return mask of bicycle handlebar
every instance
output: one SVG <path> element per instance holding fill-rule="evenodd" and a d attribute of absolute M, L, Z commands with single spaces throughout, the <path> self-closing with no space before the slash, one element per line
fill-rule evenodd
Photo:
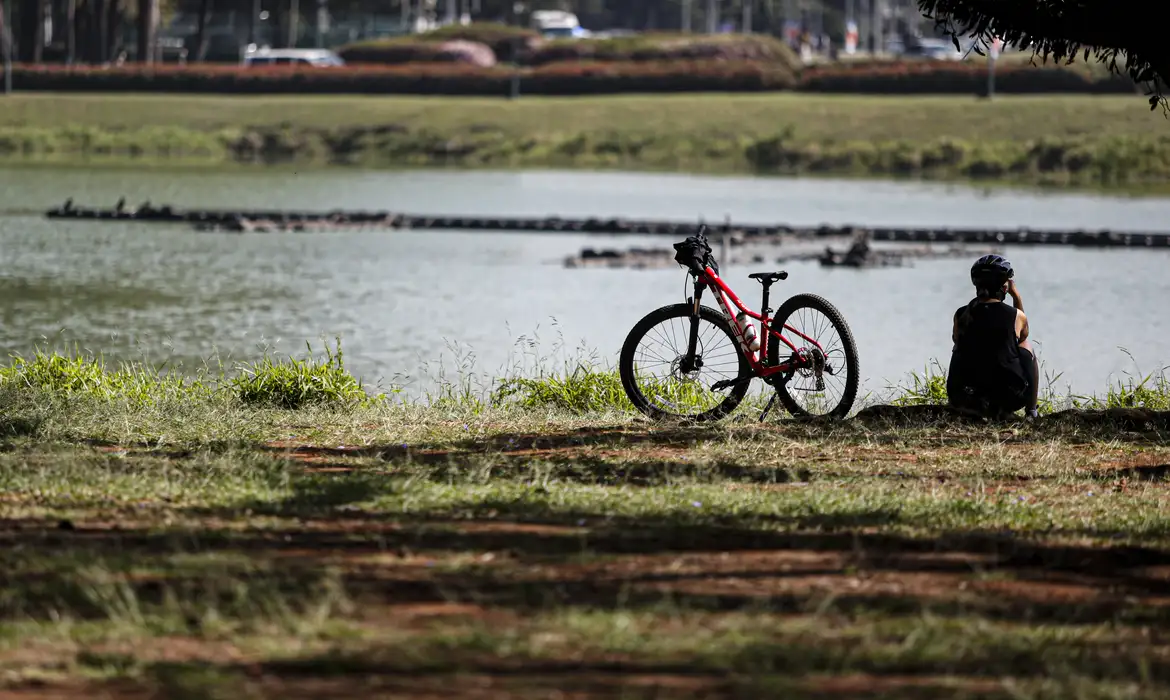
<path fill-rule="evenodd" d="M 698 276 L 704 274 L 708 268 L 713 268 L 717 273 L 718 267 L 705 233 L 710 229 L 704 224 L 700 224 L 696 232 L 683 241 L 675 244 L 676 256 L 676 261 L 688 268 L 692 274 Z"/>
<path fill-rule="evenodd" d="M 698 274 L 705 274 L 707 267 L 713 267 L 714 260 L 714 256 L 711 250 L 706 233 L 709 229 L 706 224 L 701 223 L 697 229 L 696 236 L 706 249 L 707 251 L 703 264 L 703 269 L 698 271 Z"/>

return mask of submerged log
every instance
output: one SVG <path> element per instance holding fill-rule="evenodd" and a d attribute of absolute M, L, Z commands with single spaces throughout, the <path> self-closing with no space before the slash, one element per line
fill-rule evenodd
<path fill-rule="evenodd" d="M 680 238 L 695 234 L 703 223 L 594 217 L 572 220 L 555 216 L 535 217 L 491 217 L 475 216 L 447 217 L 388 212 L 348 211 L 308 212 L 296 211 L 186 210 L 166 205 L 157 208 L 146 202 L 134 208 L 127 208 L 123 199 L 108 209 L 77 207 L 71 199 L 45 213 L 46 217 L 101 221 L 165 223 L 186 223 L 201 231 L 331 232 L 346 227 L 359 227 L 532 232 L 578 232 L 617 235 L 657 235 Z M 860 227 L 853 225 L 831 225 L 796 227 L 783 224 L 733 224 L 729 221 L 709 229 L 713 243 L 728 235 L 728 247 L 741 247 L 761 241 L 806 241 L 862 235 L 872 242 L 981 244 L 986 245 L 1070 245 L 1082 247 L 1125 247 L 1170 248 L 1170 232 L 1003 229 L 973 229 L 888 227 Z M 241 221 L 252 222 L 246 227 Z"/>

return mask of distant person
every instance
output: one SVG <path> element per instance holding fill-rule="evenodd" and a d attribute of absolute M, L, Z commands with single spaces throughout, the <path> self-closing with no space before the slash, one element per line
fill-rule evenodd
<path fill-rule="evenodd" d="M 852 266 L 861 267 L 867 262 L 870 252 L 869 239 L 870 235 L 868 231 L 862 230 L 855 235 L 854 240 L 850 248 L 846 253 L 844 259 L 844 264 Z"/>
<path fill-rule="evenodd" d="M 1013 279 L 1014 272 L 1010 262 L 999 255 L 987 255 L 977 260 L 971 269 L 971 280 L 976 289 L 975 299 L 956 311 L 953 318 L 952 339 L 954 343 L 947 383 L 948 400 L 952 406 L 975 411 L 988 417 L 1003 417 L 1024 408 L 1028 418 L 1038 417 L 1039 365 L 1029 342 L 1030 328 L 1021 297 Z M 1014 303 L 1010 306 L 1004 300 L 1010 294 Z"/>

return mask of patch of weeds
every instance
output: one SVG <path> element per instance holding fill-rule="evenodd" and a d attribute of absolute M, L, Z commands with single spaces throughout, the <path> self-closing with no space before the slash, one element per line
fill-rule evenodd
<path fill-rule="evenodd" d="M 617 370 L 602 369 L 578 363 L 573 370 L 557 375 L 539 376 L 535 378 L 508 378 L 501 381 L 492 393 L 491 404 L 495 407 L 510 403 L 526 409 L 537 409 L 552 408 L 574 413 L 602 412 L 611 410 L 630 411 L 635 410 L 626 395 Z"/>
<path fill-rule="evenodd" d="M 179 394 L 207 393 L 208 389 L 202 381 L 162 373 L 155 369 L 134 363 L 124 363 L 113 369 L 107 368 L 104 358 L 84 355 L 75 350 L 73 354 L 48 353 L 38 349 L 31 358 L 14 356 L 8 366 L 0 368 L 0 385 L 40 390 L 67 397 L 84 396 L 102 399 L 121 399 L 140 404 L 149 404 L 164 396 Z"/>
<path fill-rule="evenodd" d="M 943 405 L 948 402 L 947 387 L 947 376 L 946 371 L 938 360 L 934 359 L 926 366 L 921 374 L 914 372 L 910 374 L 910 384 L 906 386 L 895 387 L 899 394 L 892 402 L 896 406 L 935 405 Z"/>
<path fill-rule="evenodd" d="M 345 405 L 363 405 L 382 400 L 384 395 L 370 396 L 364 389 L 362 383 L 345 369 L 340 340 L 335 351 L 326 346 L 324 359 L 315 358 L 308 343 L 309 357 L 304 359 L 288 358 L 275 360 L 267 354 L 258 362 L 242 366 L 240 374 L 231 381 L 231 390 L 244 404 L 289 409 L 298 409 L 306 406 L 326 404 Z"/>
<path fill-rule="evenodd" d="M 1104 396 L 1073 396 L 1071 401 L 1074 408 L 1089 409 L 1134 408 L 1161 411 L 1170 410 L 1170 379 L 1166 374 L 1166 367 L 1156 372 L 1132 375 L 1127 373 L 1125 377 L 1110 385 Z M 1128 351 L 1123 351 L 1133 359 Z"/>

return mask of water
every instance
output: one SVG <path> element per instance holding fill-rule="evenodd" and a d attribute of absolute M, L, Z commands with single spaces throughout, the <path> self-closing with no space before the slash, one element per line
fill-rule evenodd
<path fill-rule="evenodd" d="M 309 340 L 319 351 L 322 339 L 342 336 L 348 366 L 370 383 L 404 384 L 412 394 L 432 386 L 441 368 L 450 376 L 462 361 L 484 376 L 538 355 L 564 359 L 580 345 L 613 364 L 627 330 L 656 306 L 683 300 L 685 275 L 681 269 L 650 271 L 563 268 L 559 261 L 587 246 L 668 245 L 666 238 L 455 232 L 369 232 L 269 235 L 210 234 L 159 225 L 52 221 L 13 210 L 42 210 L 72 196 L 78 204 L 111 205 L 117 198 L 200 207 L 404 210 L 412 213 L 647 217 L 719 221 L 726 215 L 748 223 L 1015 226 L 1161 230 L 1170 226 L 1170 200 L 983 190 L 959 186 L 845 181 L 571 173 L 288 171 L 181 172 L 53 169 L 0 170 L 0 249 L 0 353 L 28 352 L 37 344 L 76 344 L 112 358 L 170 359 L 189 366 L 215 354 L 231 362 L 257 358 L 264 349 L 300 355 Z M 1009 248 L 1044 369 L 1062 373 L 1057 388 L 1092 393 L 1123 372 L 1158 370 L 1170 360 L 1170 321 L 1161 308 L 1170 290 L 1169 252 Z M 858 271 L 824 269 L 813 263 L 788 264 L 791 278 L 778 286 L 779 301 L 795 291 L 820 293 L 839 307 L 851 325 L 860 349 L 864 388 L 879 391 L 937 358 L 947 362 L 951 312 L 969 298 L 968 259 L 917 262 L 913 267 Z M 758 287 L 746 275 L 767 265 L 731 266 L 724 276 L 750 305 L 759 305 Z"/>

